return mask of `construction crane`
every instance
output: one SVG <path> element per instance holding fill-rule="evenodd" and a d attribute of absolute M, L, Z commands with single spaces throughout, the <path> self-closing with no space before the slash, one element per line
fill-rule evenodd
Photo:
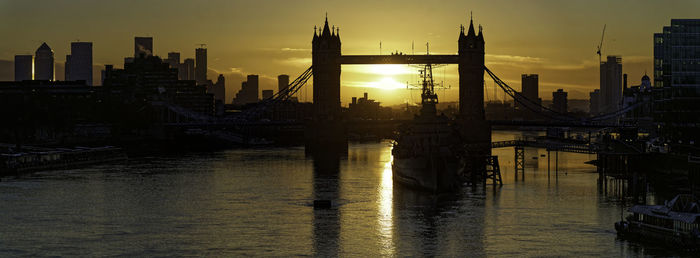
<path fill-rule="evenodd" d="M 597 54 L 599 57 L 599 65 L 602 61 L 602 46 L 605 33 L 606 24 L 604 24 L 604 28 L 603 29 L 600 43 L 597 48 Z"/>

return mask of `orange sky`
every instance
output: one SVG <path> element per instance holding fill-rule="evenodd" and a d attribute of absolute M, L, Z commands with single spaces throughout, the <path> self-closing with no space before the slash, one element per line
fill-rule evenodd
<path fill-rule="evenodd" d="M 652 33 L 658 32 L 674 18 L 697 18 L 700 1 L 618 1 L 600 0 L 578 1 L 332 1 L 177 1 L 36 1 L 0 0 L 0 29 L 7 40 L 0 41 L 0 59 L 13 60 L 14 54 L 32 54 L 44 40 L 54 49 L 57 63 L 63 63 L 71 42 L 77 40 L 94 42 L 94 65 L 114 64 L 120 68 L 123 57 L 133 55 L 133 36 L 153 36 L 155 54 L 163 56 L 172 51 L 181 52 L 182 58 L 194 57 L 195 44 L 204 43 L 208 45 L 210 77 L 220 72 L 227 77 L 227 99 L 232 98 L 245 74 L 261 74 L 261 89 L 276 88 L 276 75 L 284 73 L 296 77 L 310 65 L 313 26 L 321 24 L 327 11 L 330 23 L 340 27 L 343 54 L 378 54 L 380 40 L 385 54 L 397 50 L 409 54 L 414 41 L 416 54 L 424 54 L 426 41 L 430 43 L 432 53 L 456 53 L 459 25 L 468 23 L 469 11 L 473 11 L 475 22 L 483 25 L 486 43 L 486 65 L 514 88 L 520 89 L 520 73 L 536 73 L 540 75 L 540 97 L 550 100 L 552 91 L 562 88 L 569 92 L 570 98 L 587 98 L 589 91 L 598 87 L 598 58 L 595 51 L 600 39 L 603 24 L 607 24 L 603 55 L 622 55 L 624 73 L 629 73 L 630 85 L 636 85 L 645 71 L 652 75 Z M 370 97 L 389 104 L 419 102 L 419 93 L 398 88 L 418 80 L 411 67 L 343 66 L 341 100 L 346 106 L 352 96 L 359 96 L 366 91 Z M 452 88 L 439 91 L 440 101 L 455 101 L 457 94 L 456 64 L 435 69 L 436 78 Z M 486 80 L 487 99 L 494 99 L 493 82 Z M 311 88 L 300 92 L 300 98 L 311 99 Z M 57 79 L 63 77 L 57 70 Z"/>

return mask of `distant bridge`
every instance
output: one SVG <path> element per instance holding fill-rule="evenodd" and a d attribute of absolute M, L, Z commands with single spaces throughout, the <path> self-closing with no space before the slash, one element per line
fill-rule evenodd
<path fill-rule="evenodd" d="M 577 153 L 588 154 L 595 154 L 599 151 L 597 147 L 593 145 L 586 143 L 574 143 L 570 142 L 560 141 L 549 139 L 521 139 L 517 140 L 513 140 L 501 141 L 492 142 L 491 147 L 494 148 L 499 148 L 512 147 L 521 148 L 526 147 L 543 148 L 549 151 L 556 151 Z"/>

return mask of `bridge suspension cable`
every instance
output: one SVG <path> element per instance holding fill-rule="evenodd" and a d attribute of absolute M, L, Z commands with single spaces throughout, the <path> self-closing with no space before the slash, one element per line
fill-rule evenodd
<path fill-rule="evenodd" d="M 584 123 L 597 122 L 618 117 L 649 102 L 647 101 L 639 102 L 629 106 L 609 113 L 603 114 L 588 118 L 578 118 L 562 113 L 540 104 L 533 100 L 529 99 L 508 85 L 487 68 L 483 67 L 486 72 L 503 91 L 524 107 L 536 113 L 547 117 L 553 119 L 561 121 L 576 121 Z"/>
<path fill-rule="evenodd" d="M 578 120 L 578 119 L 559 112 L 542 105 L 526 97 L 508 85 L 503 81 L 499 78 L 491 71 L 487 67 L 483 67 L 486 72 L 503 91 L 511 97 L 518 103 L 530 110 L 544 116 L 554 119 L 558 120 L 567 121 Z"/>
<path fill-rule="evenodd" d="M 309 68 L 282 90 L 274 94 L 271 97 L 264 99 L 257 103 L 252 107 L 242 112 L 244 119 L 249 120 L 260 116 L 268 107 L 272 106 L 277 103 L 283 102 L 288 100 L 302 88 L 313 75 L 313 70 L 311 66 Z"/>

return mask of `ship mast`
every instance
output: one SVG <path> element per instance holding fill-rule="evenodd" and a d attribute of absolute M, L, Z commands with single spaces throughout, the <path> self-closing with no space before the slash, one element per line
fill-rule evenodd
<path fill-rule="evenodd" d="M 434 89 L 434 81 L 432 73 L 432 64 L 425 64 L 421 72 L 421 76 L 423 80 L 422 83 L 422 92 L 421 96 L 423 105 L 428 104 L 432 104 L 434 105 L 438 103 L 438 99 Z"/>
<path fill-rule="evenodd" d="M 434 86 L 434 82 L 432 70 L 432 64 L 429 63 L 424 65 L 420 73 L 422 80 L 422 92 L 421 96 L 422 100 L 422 109 L 421 113 L 433 115 L 437 113 L 436 106 L 438 102 L 437 94 L 435 92 Z M 429 45 L 430 44 L 426 43 L 426 55 L 429 55 Z"/>

